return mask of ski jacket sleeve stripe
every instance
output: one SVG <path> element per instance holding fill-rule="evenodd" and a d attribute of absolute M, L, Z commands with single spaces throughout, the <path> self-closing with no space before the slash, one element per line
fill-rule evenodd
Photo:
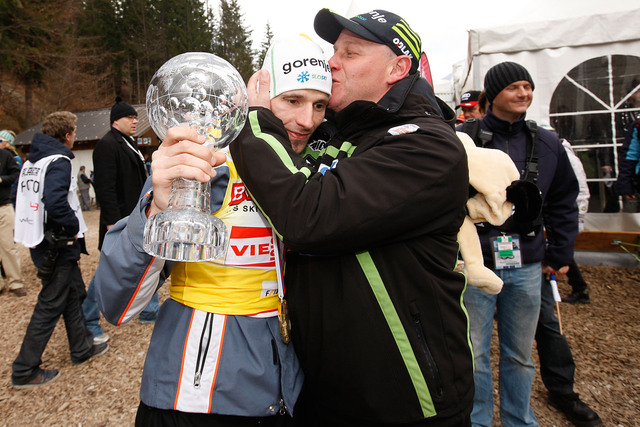
<path fill-rule="evenodd" d="M 273 149 L 280 159 L 282 163 L 292 174 L 301 173 L 305 175 L 307 179 L 308 179 L 312 172 L 307 167 L 297 168 L 292 161 L 290 156 L 282 144 L 275 138 L 271 135 L 262 131 L 257 115 L 257 111 L 251 111 L 249 114 L 249 119 L 251 126 L 251 130 L 255 137 L 263 140 Z"/>
<path fill-rule="evenodd" d="M 130 215 L 117 222 L 107 233 L 102 247 L 99 264 L 94 277 L 96 290 L 96 299 L 101 311 L 109 322 L 116 325 L 124 324 L 133 318 L 144 309 L 158 288 L 170 273 L 174 263 L 153 257 L 145 252 L 143 248 L 143 239 L 144 225 L 147 219 L 145 211 L 151 197 L 151 181 L 149 178 L 143 190 L 141 199 Z"/>
<path fill-rule="evenodd" d="M 129 321 L 142 311 L 146 306 L 155 292 L 156 286 L 159 280 L 159 276 L 164 266 L 164 261 L 153 257 L 140 280 L 136 289 L 125 310 L 120 317 L 117 323 L 118 326 Z"/>

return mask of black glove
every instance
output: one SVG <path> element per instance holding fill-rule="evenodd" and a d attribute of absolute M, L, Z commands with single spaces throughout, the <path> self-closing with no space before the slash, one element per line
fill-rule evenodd
<path fill-rule="evenodd" d="M 507 195 L 507 201 L 513 203 L 514 209 L 513 220 L 518 223 L 524 224 L 533 222 L 541 216 L 542 210 L 542 197 L 540 191 L 536 185 L 526 180 L 518 180 L 511 183 L 506 189 Z"/>

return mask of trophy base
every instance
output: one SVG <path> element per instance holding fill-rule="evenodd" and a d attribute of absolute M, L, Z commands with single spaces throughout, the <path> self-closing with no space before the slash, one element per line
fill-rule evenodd
<path fill-rule="evenodd" d="M 224 254 L 227 244 L 227 232 L 225 224 L 218 218 L 210 214 L 200 211 L 188 209 L 180 209 L 170 208 L 151 217 L 145 224 L 143 247 L 145 251 L 153 256 L 172 261 L 193 262 L 213 260 L 219 258 Z"/>

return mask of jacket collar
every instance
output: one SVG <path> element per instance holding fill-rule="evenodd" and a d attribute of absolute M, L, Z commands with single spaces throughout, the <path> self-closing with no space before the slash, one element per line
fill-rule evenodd
<path fill-rule="evenodd" d="M 124 142 L 125 141 L 131 143 L 133 142 L 133 138 L 124 134 L 117 129 L 113 127 L 111 127 L 111 129 L 114 134 L 114 135 L 122 137 Z"/>
<path fill-rule="evenodd" d="M 418 101 L 427 114 L 439 116 L 453 128 L 455 124 L 455 114 L 451 108 L 441 100 L 435 96 L 433 89 L 429 83 L 416 72 L 407 76 L 403 79 L 392 86 L 386 94 L 376 103 L 369 101 L 354 101 L 343 110 L 335 114 L 335 120 L 339 127 L 346 125 L 345 121 L 351 122 L 354 116 L 359 116 L 368 111 L 380 113 L 398 113 L 406 103 L 407 99 L 413 95 L 424 96 L 427 102 L 422 101 Z"/>
<path fill-rule="evenodd" d="M 483 119 L 488 126 L 492 132 L 502 134 L 508 135 L 512 135 L 522 131 L 525 125 L 525 120 L 526 114 L 524 114 L 515 122 L 511 123 L 496 116 L 492 111 L 490 105 L 487 109 L 487 113 Z"/>

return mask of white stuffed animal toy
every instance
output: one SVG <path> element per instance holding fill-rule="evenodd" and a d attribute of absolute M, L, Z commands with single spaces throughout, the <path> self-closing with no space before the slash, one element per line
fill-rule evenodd
<path fill-rule="evenodd" d="M 485 267 L 479 238 L 474 223 L 487 222 L 496 226 L 502 225 L 513 213 L 513 204 L 507 200 L 507 188 L 512 182 L 520 179 L 520 175 L 515 165 L 509 156 L 500 150 L 480 148 L 475 145 L 473 140 L 466 133 L 456 132 L 464 146 L 467 154 L 469 174 L 469 183 L 478 193 L 469 199 L 467 203 L 468 215 L 465 219 L 458 234 L 458 240 L 462 257 L 464 261 L 463 271 L 467 277 L 468 284 L 476 287 L 489 294 L 497 294 L 501 291 L 503 284 L 502 280 L 491 270 Z"/>

